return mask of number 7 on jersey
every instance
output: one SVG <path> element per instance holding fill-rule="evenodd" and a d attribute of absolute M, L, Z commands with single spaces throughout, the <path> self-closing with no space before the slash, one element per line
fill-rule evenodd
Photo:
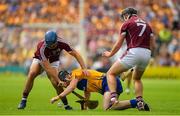
<path fill-rule="evenodd" d="M 138 36 L 142 36 L 146 28 L 146 24 L 143 20 L 140 19 L 136 20 L 137 27 L 138 26 L 142 26 L 142 28 Z"/>

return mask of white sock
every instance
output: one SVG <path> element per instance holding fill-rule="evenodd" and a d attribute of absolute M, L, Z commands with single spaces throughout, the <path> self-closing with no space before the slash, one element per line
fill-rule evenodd
<path fill-rule="evenodd" d="M 69 105 L 64 105 L 64 107 L 67 107 Z"/>
<path fill-rule="evenodd" d="M 22 100 L 27 100 L 27 98 L 22 98 Z"/>

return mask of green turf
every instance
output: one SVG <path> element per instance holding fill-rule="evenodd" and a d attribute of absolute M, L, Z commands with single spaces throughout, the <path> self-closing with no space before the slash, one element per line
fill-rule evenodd
<path fill-rule="evenodd" d="M 101 107 L 102 105 L 102 96 L 98 94 L 94 94 L 92 95 L 92 99 L 97 99 L 101 102 L 100 103 L 99 107 L 95 110 L 81 111 L 80 109 L 80 105 L 74 102 L 77 98 L 77 97 L 73 95 L 69 95 L 68 97 L 69 103 L 75 109 L 72 111 L 66 111 L 62 108 L 57 107 L 57 104 L 53 104 L 53 105 L 49 103 L 50 98 L 56 95 L 55 92 L 47 78 L 39 77 L 35 80 L 35 83 L 32 92 L 30 93 L 26 109 L 24 110 L 17 110 L 17 106 L 21 99 L 21 93 L 23 89 L 25 80 L 25 76 L 18 74 L 2 74 L 1 72 L 0 77 L 0 115 L 56 115 L 61 115 L 59 114 L 68 115 L 130 115 L 180 115 L 180 80 L 162 80 L 154 79 L 156 80 L 148 79 L 143 79 L 144 87 L 144 95 L 145 101 L 146 101 L 150 104 L 151 110 L 150 112 L 141 112 L 136 109 L 131 109 L 120 111 L 103 111 Z M 129 96 L 124 93 L 120 96 L 120 99 L 129 99 L 134 97 L 134 96 L 132 92 Z"/>

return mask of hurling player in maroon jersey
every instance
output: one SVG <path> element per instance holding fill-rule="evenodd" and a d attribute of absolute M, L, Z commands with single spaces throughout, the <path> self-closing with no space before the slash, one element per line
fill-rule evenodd
<path fill-rule="evenodd" d="M 143 85 L 141 80 L 141 76 L 142 76 L 146 68 L 151 57 L 151 50 L 154 46 L 154 39 L 153 34 L 151 28 L 148 23 L 143 20 L 137 16 L 137 10 L 129 7 L 129 8 L 124 9 L 121 14 L 122 19 L 123 18 L 124 22 L 120 30 L 119 37 L 117 41 L 113 47 L 111 51 L 105 51 L 102 56 L 111 57 L 121 48 L 121 47 L 124 40 L 126 40 L 127 45 L 127 49 L 126 53 L 115 62 L 111 67 L 107 73 L 107 75 L 108 85 L 111 92 L 111 101 L 113 105 L 118 104 L 116 90 L 116 85 L 115 76 L 120 74 L 125 71 L 126 71 L 131 68 L 134 68 L 133 76 L 135 89 L 135 93 L 137 102 L 137 108 L 140 110 L 144 110 L 148 111 L 150 110 L 148 106 L 144 101 L 142 97 L 143 97 Z"/>
<path fill-rule="evenodd" d="M 37 48 L 37 50 L 35 51 L 33 59 L 28 76 L 24 90 L 22 95 L 22 99 L 20 105 L 19 103 L 18 109 L 24 109 L 26 106 L 27 98 L 33 86 L 34 80 L 36 77 L 44 71 L 45 71 L 54 88 L 55 88 L 58 95 L 62 92 L 63 92 L 63 88 L 60 86 L 58 86 L 61 82 L 58 77 L 58 70 L 60 66 L 60 62 L 59 58 L 62 50 L 64 50 L 74 57 L 75 57 L 78 62 L 83 70 L 83 73 L 87 74 L 89 73 L 85 70 L 86 68 L 84 62 L 81 56 L 80 56 L 78 52 L 77 52 L 72 48 L 67 43 L 63 42 L 63 39 L 57 36 L 56 32 L 52 31 L 47 31 L 45 35 L 45 40 L 42 41 L 38 43 Z M 72 109 L 68 104 L 66 97 L 64 97 L 61 99 L 63 103 L 66 110 L 70 110 Z"/>

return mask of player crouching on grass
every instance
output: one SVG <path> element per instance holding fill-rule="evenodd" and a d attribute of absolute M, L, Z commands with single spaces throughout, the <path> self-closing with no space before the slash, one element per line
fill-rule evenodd
<path fill-rule="evenodd" d="M 76 87 L 79 89 L 84 91 L 85 99 L 88 100 L 89 100 L 90 96 L 90 92 L 97 92 L 103 95 L 103 109 L 106 110 L 110 108 L 111 109 L 116 109 L 120 110 L 130 108 L 134 108 L 137 106 L 137 102 L 136 99 L 120 101 L 116 105 L 114 104 L 111 108 L 110 95 L 110 94 L 107 82 L 106 75 L 103 73 L 93 70 L 88 70 L 89 74 L 90 73 L 87 77 L 83 74 L 81 69 L 75 69 L 77 70 L 73 70 L 70 74 L 66 71 L 60 71 L 58 75 L 58 76 L 63 83 L 66 88 L 62 93 L 57 96 L 52 98 L 50 103 L 54 103 L 56 101 L 72 92 Z M 118 97 L 123 91 L 122 86 L 120 81 L 118 77 L 116 77 L 117 88 L 116 91 L 118 93 Z M 87 109 L 87 106 L 85 106 L 85 109 Z"/>
<path fill-rule="evenodd" d="M 27 101 L 29 94 L 31 91 L 33 87 L 35 79 L 44 71 L 46 72 L 48 78 L 52 84 L 55 89 L 57 94 L 59 94 L 63 91 L 63 87 L 59 86 L 58 85 L 58 84 L 60 81 L 58 77 L 57 77 L 60 66 L 61 67 L 60 63 L 61 53 L 62 51 L 66 51 L 69 54 L 75 58 L 80 65 L 83 70 L 83 73 L 88 75 L 88 72 L 86 71 L 86 67 L 84 62 L 80 54 L 75 50 L 67 43 L 65 42 L 63 38 L 59 37 L 55 31 L 50 30 L 45 33 L 44 40 L 38 42 L 37 46 L 37 50 L 35 51 L 33 60 L 29 71 L 28 76 L 24 89 L 22 93 L 22 97 L 21 101 L 18 106 L 18 109 L 24 109 L 26 106 Z M 61 98 L 61 99 L 64 105 L 64 108 L 67 110 L 72 110 L 72 107 L 68 105 L 68 101 L 66 97 Z"/>

